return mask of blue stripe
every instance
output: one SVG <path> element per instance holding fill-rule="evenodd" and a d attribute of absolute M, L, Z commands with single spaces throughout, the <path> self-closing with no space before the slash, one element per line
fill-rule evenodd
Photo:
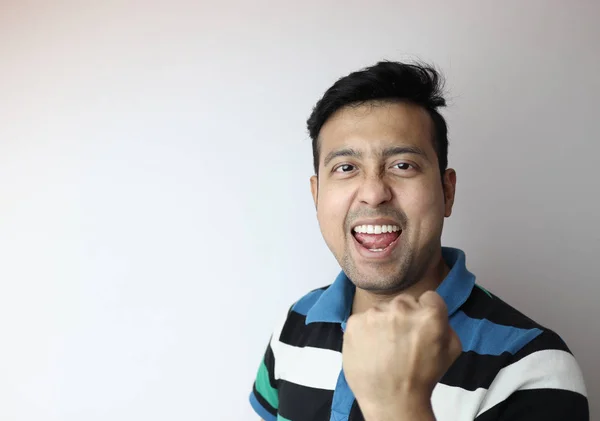
<path fill-rule="evenodd" d="M 314 305 L 317 302 L 324 290 L 314 290 L 307 294 L 294 304 L 292 310 L 298 313 L 306 316 L 308 312 Z"/>
<path fill-rule="evenodd" d="M 348 421 L 351 409 L 354 402 L 355 398 L 345 378 L 344 372 L 342 370 L 339 375 L 333 397 L 331 409 L 330 421 Z"/>
<path fill-rule="evenodd" d="M 249 400 L 252 407 L 255 411 L 263 420 L 268 421 L 277 421 L 277 417 L 273 415 L 264 408 L 258 401 L 256 397 L 253 392 L 251 392 Z"/>
<path fill-rule="evenodd" d="M 486 319 L 476 319 L 468 317 L 463 311 L 458 311 L 450 318 L 450 323 L 460 338 L 464 352 L 473 351 L 481 355 L 500 355 L 505 352 L 514 354 L 539 335 L 543 331 L 537 328 L 529 329 L 518 328 L 494 323 Z"/>
<path fill-rule="evenodd" d="M 466 258 L 465 254 L 462 250 L 448 247 L 442 247 L 442 255 L 447 265 L 451 267 L 450 271 L 437 289 L 438 294 L 443 298 L 448 309 L 448 314 L 451 315 L 457 311 L 460 307 L 467 300 L 471 293 L 475 280 L 475 276 L 466 268 Z"/>

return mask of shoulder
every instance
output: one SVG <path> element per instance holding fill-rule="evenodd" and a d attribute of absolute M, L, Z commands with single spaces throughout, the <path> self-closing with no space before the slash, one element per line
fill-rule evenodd
<path fill-rule="evenodd" d="M 566 343 L 557 332 L 533 319 L 509 304 L 498 296 L 475 284 L 471 294 L 460 310 L 469 321 L 471 326 L 486 327 L 477 332 L 484 341 L 496 341 L 502 344 L 502 351 L 513 356 L 510 360 L 514 361 L 533 353 L 548 350 L 559 351 L 572 354 Z"/>
<path fill-rule="evenodd" d="M 307 315 L 320 298 L 324 291 L 326 291 L 329 285 L 311 290 L 307 293 L 295 301 L 289 306 L 285 319 L 280 323 L 279 335 L 288 338 L 288 339 L 287 343 L 291 344 L 289 338 L 296 338 L 309 329 L 307 322 Z M 281 337 L 278 339 L 283 340 Z"/>
<path fill-rule="evenodd" d="M 281 314 L 274 327 L 272 340 L 275 341 L 280 340 L 282 332 L 296 331 L 303 328 L 306 324 L 306 315 L 319 299 L 321 295 L 330 285 L 326 285 L 309 291 L 305 294 L 288 305 L 286 314 Z"/>
<path fill-rule="evenodd" d="M 323 356 L 321 353 L 315 354 L 316 349 L 340 352 L 342 347 L 343 334 L 339 323 L 307 321 L 307 315 L 317 302 L 328 286 L 324 286 L 310 291 L 292 304 L 289 309 L 284 320 L 279 324 L 272 337 L 271 345 L 275 353 L 282 357 L 293 355 L 298 358 L 298 348 L 308 348 L 313 351 L 311 358 L 318 356 Z"/>
<path fill-rule="evenodd" d="M 543 326 L 522 312 L 512 306 L 498 296 L 483 288 L 482 286 L 475 284 L 471 293 L 461 309 L 467 316 L 477 319 L 486 319 L 493 323 L 500 325 L 523 329 L 544 329 Z"/>
<path fill-rule="evenodd" d="M 484 344 L 485 351 L 502 357 L 496 374 L 488 387 L 489 391 L 482 405 L 482 409 L 489 409 L 502 402 L 515 393 L 519 396 L 527 391 L 527 395 L 545 393 L 550 390 L 554 399 L 574 396 L 578 396 L 582 399 L 587 396 L 583 375 L 578 362 L 566 343 L 558 333 L 534 320 L 495 295 L 477 285 L 461 309 L 468 318 L 475 320 L 485 327 L 478 334 L 480 343 Z"/>

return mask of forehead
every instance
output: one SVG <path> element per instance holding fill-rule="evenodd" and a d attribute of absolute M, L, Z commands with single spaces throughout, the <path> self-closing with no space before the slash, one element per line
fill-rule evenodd
<path fill-rule="evenodd" d="M 433 123 L 427 111 L 421 107 L 410 103 L 402 102 L 392 103 L 369 103 L 358 106 L 348 106 L 339 110 L 326 121 L 319 134 L 320 150 L 321 158 L 333 150 L 344 147 L 349 147 L 369 153 L 374 153 L 386 147 L 398 145 L 420 147 L 431 159 L 436 155 L 433 146 Z"/>

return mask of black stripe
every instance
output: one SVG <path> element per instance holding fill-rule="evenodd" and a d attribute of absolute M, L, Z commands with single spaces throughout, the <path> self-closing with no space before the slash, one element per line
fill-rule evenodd
<path fill-rule="evenodd" d="M 589 411 L 588 400 L 581 394 L 569 391 L 556 389 L 535 389 L 531 390 L 523 390 L 514 392 L 508 399 L 491 408 L 474 419 L 477 421 L 589 421 Z"/>
<path fill-rule="evenodd" d="M 277 383 L 274 377 L 274 370 L 275 360 L 270 341 L 265 352 L 264 358 L 264 362 L 268 372 L 269 378 L 269 382 L 272 388 L 277 389 Z"/>
<path fill-rule="evenodd" d="M 342 352 L 343 332 L 339 323 L 330 323 L 314 322 L 307 325 L 305 321 L 307 317 L 292 310 L 288 317 L 281 332 L 279 340 L 283 343 L 293 346 L 300 347 L 312 347 Z"/>
<path fill-rule="evenodd" d="M 473 391 L 479 388 L 488 388 L 498 373 L 498 371 L 510 363 L 510 361 L 513 356 L 507 352 L 497 356 L 489 355 L 481 355 L 471 351 L 462 353 L 441 379 L 440 383 L 450 386 L 454 386 Z"/>
<path fill-rule="evenodd" d="M 535 328 L 544 329 L 543 327 L 493 294 L 491 298 L 486 292 L 475 286 L 466 302 L 459 308 L 468 316 L 475 319 L 486 319 L 497 324 L 525 329 L 530 329 Z"/>
<path fill-rule="evenodd" d="M 279 414 L 283 417 L 295 421 L 329 421 L 333 396 L 334 391 L 314 388 L 298 385 L 284 380 L 280 380 L 279 397 Z"/>
<path fill-rule="evenodd" d="M 262 396 L 258 391 L 256 388 L 255 383 L 253 386 L 253 392 L 257 400 L 268 412 L 274 416 L 277 416 L 277 409 L 273 408 Z"/>

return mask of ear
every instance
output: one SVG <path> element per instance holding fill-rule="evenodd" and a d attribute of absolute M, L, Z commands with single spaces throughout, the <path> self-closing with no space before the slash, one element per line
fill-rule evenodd
<path fill-rule="evenodd" d="M 443 186 L 445 206 L 445 211 L 444 216 L 448 218 L 451 214 L 455 198 L 456 186 L 456 173 L 454 169 L 447 169 L 444 174 L 443 179 Z"/>
<path fill-rule="evenodd" d="M 311 191 L 313 198 L 315 209 L 317 208 L 318 198 L 318 178 L 316 175 L 312 175 L 310 179 Z"/>

